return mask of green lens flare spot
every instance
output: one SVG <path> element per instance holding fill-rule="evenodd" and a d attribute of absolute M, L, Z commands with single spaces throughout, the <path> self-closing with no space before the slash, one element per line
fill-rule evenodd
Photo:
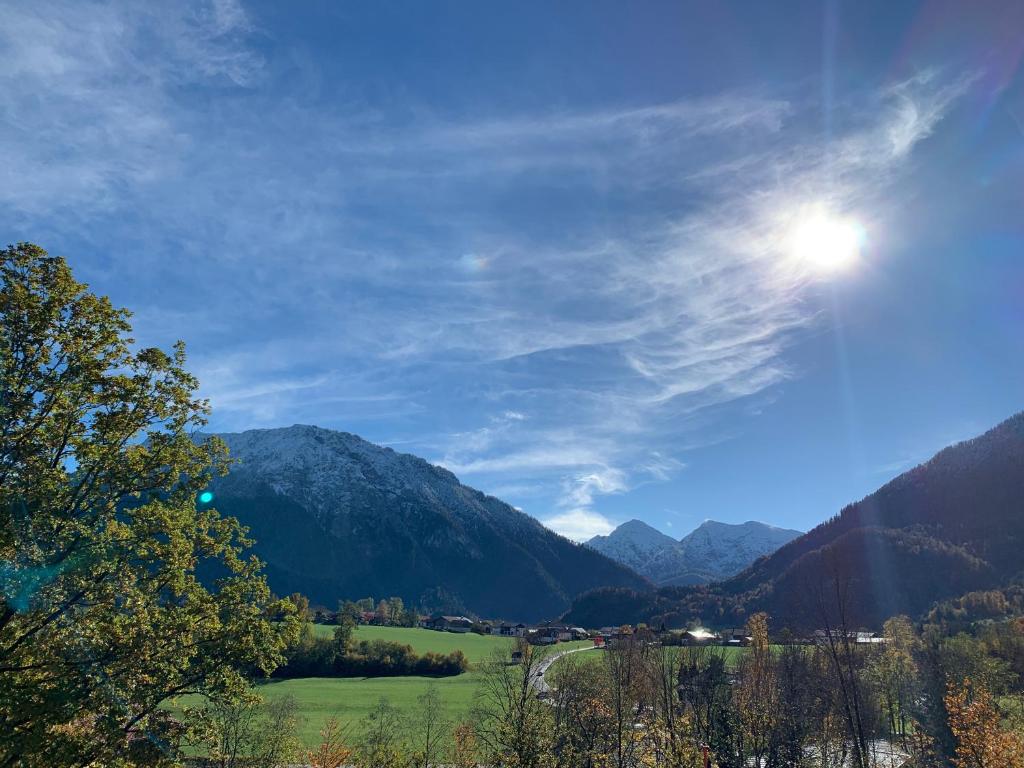
<path fill-rule="evenodd" d="M 199 501 L 204 504 L 208 504 L 213 500 L 214 496 L 213 492 L 207 491 L 203 491 L 199 496 Z"/>

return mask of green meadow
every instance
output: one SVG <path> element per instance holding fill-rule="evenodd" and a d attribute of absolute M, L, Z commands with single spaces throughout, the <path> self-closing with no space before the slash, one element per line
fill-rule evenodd
<path fill-rule="evenodd" d="M 461 650 L 472 664 L 487 661 L 495 651 L 507 650 L 512 644 L 512 639 L 489 635 L 485 636 L 472 633 L 451 633 L 419 628 L 388 627 L 359 625 L 354 632 L 354 639 L 358 641 L 384 640 L 409 645 L 420 655 L 429 652 L 448 654 L 455 650 Z M 314 631 L 320 634 L 333 635 L 335 625 L 314 624 Z"/>
<path fill-rule="evenodd" d="M 354 635 L 357 640 L 386 640 L 410 645 L 419 654 L 430 652 L 447 654 L 457 649 L 462 650 L 473 666 L 466 673 L 450 677 L 306 678 L 265 682 L 258 686 L 259 693 L 268 701 L 278 697 L 291 696 L 296 700 L 303 721 L 300 736 L 306 744 L 315 745 L 325 721 L 333 717 L 353 732 L 358 733 L 366 716 L 382 697 L 399 711 L 406 722 L 411 722 L 418 710 L 417 701 L 431 684 L 435 686 L 449 719 L 456 721 L 469 715 L 480 675 L 473 667 L 489 660 L 495 651 L 509 650 L 513 643 L 513 639 L 469 633 L 450 633 L 418 628 L 358 626 Z M 555 648 L 559 650 L 593 645 L 590 640 L 558 644 Z M 316 625 L 313 630 L 319 634 L 333 635 L 334 625 Z M 200 703 L 190 697 L 181 697 L 176 708 Z"/>
<path fill-rule="evenodd" d="M 471 671 L 457 676 L 440 678 L 408 677 L 373 678 L 308 678 L 270 682 L 259 686 L 259 692 L 268 700 L 289 695 L 296 700 L 303 721 L 299 735 L 306 744 L 313 745 L 317 743 L 320 730 L 327 719 L 333 716 L 351 732 L 359 733 L 366 715 L 384 697 L 401 713 L 403 721 L 410 723 L 418 711 L 417 699 L 424 694 L 428 686 L 434 685 L 444 706 L 446 716 L 453 721 L 464 718 L 469 714 L 480 673 Z"/>

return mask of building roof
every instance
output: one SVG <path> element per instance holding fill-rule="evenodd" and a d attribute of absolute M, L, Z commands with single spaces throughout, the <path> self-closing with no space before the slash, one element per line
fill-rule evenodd
<path fill-rule="evenodd" d="M 684 634 L 699 640 L 710 640 L 715 638 L 716 634 L 702 627 L 698 627 L 691 630 L 687 630 Z"/>

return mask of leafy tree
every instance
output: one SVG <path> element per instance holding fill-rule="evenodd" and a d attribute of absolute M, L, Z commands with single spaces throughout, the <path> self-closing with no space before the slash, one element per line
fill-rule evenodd
<path fill-rule="evenodd" d="M 336 621 L 339 625 L 347 618 L 351 620 L 353 624 L 358 623 L 361 612 L 359 606 L 351 600 L 346 600 L 343 602 L 339 602 L 338 610 L 336 616 Z"/>
<path fill-rule="evenodd" d="M 412 764 L 418 768 L 430 768 L 441 764 L 444 753 L 444 742 L 451 726 L 445 716 L 443 703 L 434 685 L 430 685 L 417 699 L 417 708 L 414 724 Z"/>
<path fill-rule="evenodd" d="M 205 753 L 216 768 L 274 768 L 292 762 L 299 753 L 297 733 L 299 722 L 297 702 L 292 696 L 284 696 L 267 703 L 255 694 L 241 697 L 211 701 L 201 709 L 190 712 L 192 743 Z"/>
<path fill-rule="evenodd" d="M 214 475 L 226 471 L 226 449 L 218 439 L 194 443 L 190 433 L 203 424 L 209 406 L 196 397 L 197 382 L 185 369 L 185 348 L 179 341 L 170 353 L 151 348 L 135 349 L 128 314 L 75 280 L 66 262 L 29 243 L 0 250 L 0 543 L 0 766 L 50 766 L 83 764 L 132 754 L 137 744 L 160 753 L 170 749 L 176 726 L 160 708 L 170 697 L 189 692 L 231 696 L 246 688 L 245 675 L 276 666 L 290 621 L 276 626 L 265 618 L 274 607 L 257 560 L 245 558 L 243 529 L 196 498 Z M 201 564 L 218 577 L 210 587 L 202 584 L 195 573 Z"/>
<path fill-rule="evenodd" d="M 367 597 L 359 600 L 356 604 L 360 611 L 373 612 L 375 609 L 375 600 L 371 597 Z"/>
<path fill-rule="evenodd" d="M 915 633 L 910 619 L 904 616 L 896 616 L 886 621 L 884 627 L 885 645 L 883 651 L 869 661 L 868 674 L 880 693 L 890 735 L 905 741 L 908 732 L 909 718 L 915 693 L 914 686 L 917 675 L 917 666 L 914 655 L 921 644 Z"/>
<path fill-rule="evenodd" d="M 989 692 L 982 685 L 972 685 L 971 679 L 966 679 L 960 684 L 950 683 L 945 700 L 951 730 L 957 741 L 954 762 L 958 768 L 1024 768 L 1024 737 L 1019 733 L 1003 730 L 1000 726 L 1000 715 Z"/>
<path fill-rule="evenodd" d="M 310 609 L 310 605 L 308 597 L 298 592 L 294 592 L 286 599 L 291 602 L 295 609 L 294 613 L 300 621 L 307 622 L 311 620 L 312 616 Z"/>
<path fill-rule="evenodd" d="M 389 624 L 396 625 L 400 623 L 400 619 L 405 611 L 404 602 L 401 597 L 391 597 L 387 602 L 386 612 L 387 611 L 386 619 Z"/>
<path fill-rule="evenodd" d="M 479 761 L 478 748 L 475 729 L 471 723 L 462 722 L 455 727 L 452 740 L 450 761 L 453 768 L 477 768 Z"/>
<path fill-rule="evenodd" d="M 534 688 L 543 654 L 538 648 L 520 640 L 514 649 L 520 654 L 515 661 L 511 661 L 509 651 L 497 652 L 484 667 L 476 704 L 476 715 L 479 725 L 476 733 L 488 761 L 497 766 L 514 766 L 518 768 L 542 768 L 550 763 L 551 731 L 551 708 L 537 698 Z"/>
<path fill-rule="evenodd" d="M 338 624 L 334 631 L 333 636 L 334 655 L 335 659 L 346 656 L 351 650 L 356 623 L 348 614 L 340 617 Z"/>
<path fill-rule="evenodd" d="M 348 764 L 355 751 L 348 743 L 345 731 L 334 716 L 327 720 L 320 733 L 321 742 L 315 749 L 308 752 L 306 756 L 311 768 L 340 768 Z"/>
<path fill-rule="evenodd" d="M 767 614 L 757 613 L 749 618 L 746 630 L 751 639 L 749 648 L 742 658 L 739 668 L 739 678 L 735 693 L 739 718 L 745 751 L 754 758 L 754 764 L 760 766 L 770 746 L 779 711 L 778 690 L 776 685 L 774 664 L 769 642 Z"/>
<path fill-rule="evenodd" d="M 400 768 L 408 764 L 407 757 L 404 750 L 401 737 L 401 723 L 398 712 L 385 698 L 381 698 L 364 720 L 364 733 L 357 755 L 357 765 L 361 768 Z"/>

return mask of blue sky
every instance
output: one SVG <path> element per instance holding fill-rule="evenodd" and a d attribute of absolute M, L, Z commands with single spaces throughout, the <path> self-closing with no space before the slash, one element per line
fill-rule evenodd
<path fill-rule="evenodd" d="M 164 345 L 183 337 L 220 431 L 307 423 L 347 430 L 446 465 L 469 484 L 498 495 L 572 537 L 586 538 L 636 516 L 677 537 L 708 518 L 809 528 L 948 443 L 974 435 L 1024 407 L 1024 100 L 1021 3 L 446 3 L 404 2 L 238 3 L 5 2 L 0 14 L 0 229 L 6 241 L 31 240 L 67 257 L 80 277 L 134 312 L 139 342 Z M 862 247 L 845 269 L 826 272 L 792 255 L 793 234 L 811 211 L 825 210 L 861 228 Z"/>

